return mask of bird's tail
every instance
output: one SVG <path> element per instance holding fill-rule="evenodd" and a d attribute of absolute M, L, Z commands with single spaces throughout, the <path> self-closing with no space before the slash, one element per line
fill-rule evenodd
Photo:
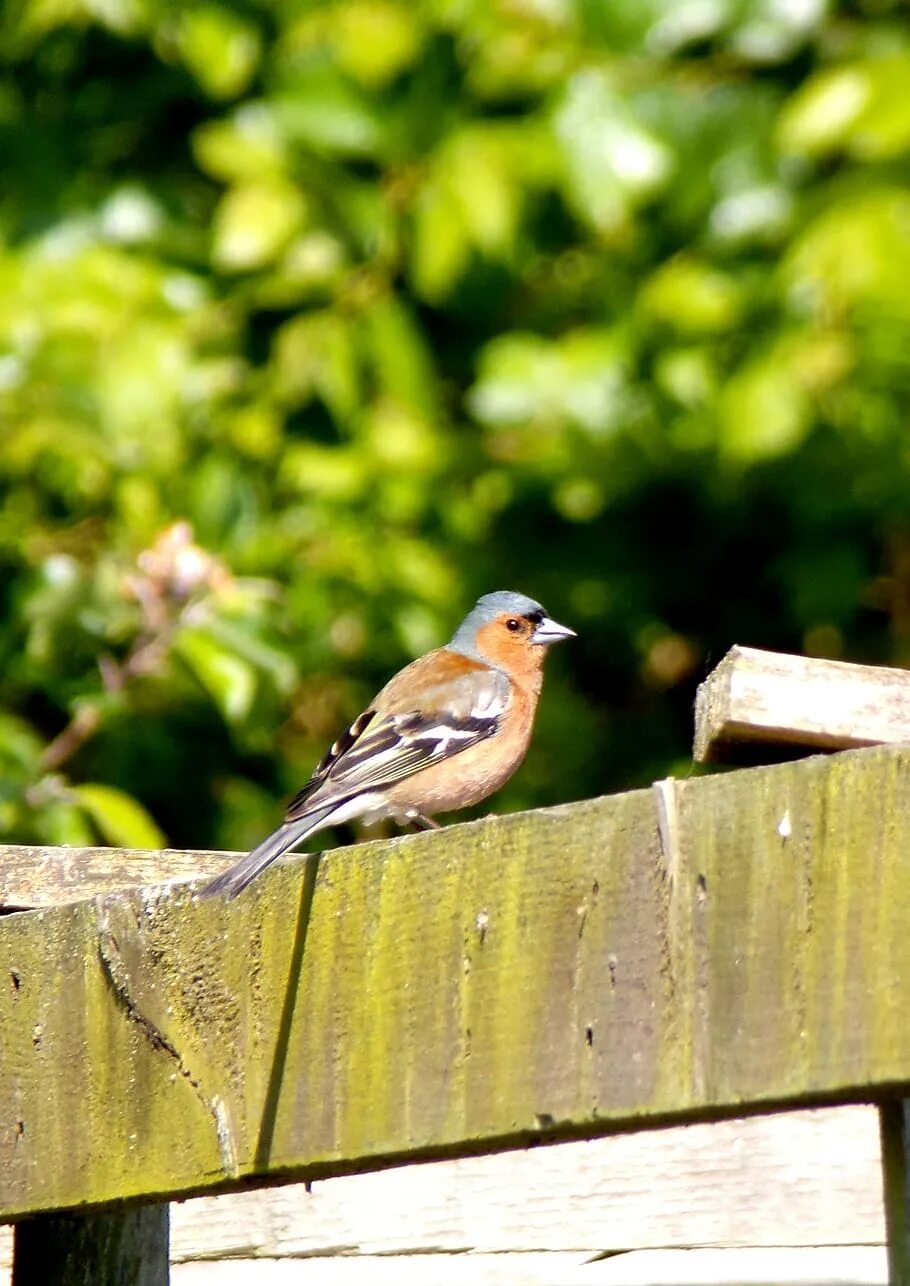
<path fill-rule="evenodd" d="M 337 806 L 337 801 L 302 817 L 285 823 L 265 839 L 246 856 L 211 881 L 200 890 L 199 897 L 206 898 L 223 895 L 229 900 L 237 896 L 269 865 L 324 825 L 328 817 Z"/>

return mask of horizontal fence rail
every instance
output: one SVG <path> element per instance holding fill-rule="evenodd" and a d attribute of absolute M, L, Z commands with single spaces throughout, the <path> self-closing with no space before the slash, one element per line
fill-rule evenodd
<path fill-rule="evenodd" d="M 196 902 L 190 885 L 143 888 L 0 918 L 0 1101 L 7 1105 L 0 1134 L 0 1218 L 373 1169 L 394 1162 L 477 1152 L 787 1105 L 889 1098 L 910 1088 L 910 1025 L 906 1021 L 906 980 L 910 974 L 906 897 L 910 872 L 910 750 L 879 747 L 703 779 L 327 853 L 273 869 L 236 903 Z"/>

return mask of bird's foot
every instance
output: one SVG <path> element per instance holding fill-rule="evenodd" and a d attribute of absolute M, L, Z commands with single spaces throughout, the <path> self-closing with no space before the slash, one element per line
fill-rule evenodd
<path fill-rule="evenodd" d="M 409 817 L 410 822 L 420 830 L 424 831 L 429 830 L 437 830 L 442 828 L 440 823 L 429 817 L 419 813 L 415 813 Z"/>

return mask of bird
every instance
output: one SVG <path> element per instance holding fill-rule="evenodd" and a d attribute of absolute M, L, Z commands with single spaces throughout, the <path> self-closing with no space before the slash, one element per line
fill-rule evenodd
<path fill-rule="evenodd" d="M 402 668 L 336 740 L 287 809 L 283 822 L 248 854 L 201 889 L 200 896 L 235 898 L 267 867 L 317 831 L 360 818 L 370 822 L 385 818 L 424 829 L 439 828 L 432 814 L 475 805 L 501 787 L 522 762 L 529 744 L 542 683 L 544 658 L 551 644 L 574 636 L 576 632 L 552 619 L 538 601 L 515 591 L 497 591 L 481 596 L 445 646 L 433 650 Z"/>

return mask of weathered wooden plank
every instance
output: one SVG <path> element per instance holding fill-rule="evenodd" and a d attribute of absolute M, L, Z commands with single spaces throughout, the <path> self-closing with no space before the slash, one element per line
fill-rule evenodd
<path fill-rule="evenodd" d="M 467 1286 L 633 1286 L 741 1286 L 772 1283 L 776 1286 L 889 1286 L 887 1263 L 883 1247 L 852 1246 L 835 1248 L 740 1248 L 651 1251 L 632 1251 L 600 1260 L 583 1251 L 555 1252 L 535 1251 L 494 1254 L 467 1252 L 431 1252 L 412 1255 L 328 1257 L 270 1259 L 262 1257 L 184 1262 L 171 1265 L 171 1286 L 307 1286 Z M 0 1273 L 2 1286 L 9 1284 Z"/>
<path fill-rule="evenodd" d="M 409 1257 L 366 1257 L 353 1261 L 340 1258 L 314 1258 L 302 1263 L 291 1260 L 235 1260 L 177 1265 L 172 1272 L 173 1286 L 325 1286 L 556 1286 L 691 1286 L 863 1286 L 888 1286 L 887 1266 L 883 1249 L 868 1247 L 850 1247 L 833 1250 L 784 1248 L 633 1252 L 592 1260 L 577 1252 L 526 1252 L 507 1256 L 476 1254 L 431 1254 Z"/>
<path fill-rule="evenodd" d="M 510 1255 L 525 1251 L 572 1251 L 587 1255 L 636 1248 L 712 1246 L 808 1246 L 883 1245 L 885 1240 L 878 1110 L 868 1104 L 781 1113 L 641 1132 L 492 1155 L 462 1158 L 336 1178 L 306 1186 L 299 1184 L 191 1199 L 171 1207 L 171 1261 L 342 1256 L 351 1265 L 355 1256 L 423 1256 L 433 1252 Z M 11 1264 L 11 1229 L 0 1228 L 0 1271 Z"/>
<path fill-rule="evenodd" d="M 86 848 L 43 848 L 35 846 L 0 846 L 0 910 L 30 909 L 71 903 L 114 890 L 216 875 L 240 854 L 183 850 L 133 850 L 104 847 Z"/>
<path fill-rule="evenodd" d="M 906 1089 L 910 1082 L 910 1026 L 904 1020 L 910 945 L 904 909 L 910 866 L 910 751 L 876 749 L 679 783 L 673 880 L 659 850 L 653 793 L 644 791 L 344 850 L 272 871 L 236 903 L 195 902 L 187 886 L 101 897 L 91 902 L 6 917 L 0 924 L 0 1100 L 9 1106 L 0 1139 L 0 1216 L 193 1191 L 375 1168 L 389 1162 L 471 1152 L 792 1103 L 859 1100 Z"/>
<path fill-rule="evenodd" d="M 695 758 L 704 761 L 741 758 L 752 749 L 817 747 L 833 750 L 884 742 L 910 741 L 910 674 L 902 671 L 734 647 L 699 689 L 696 704 Z M 884 1206 L 886 1218 L 890 1286 L 910 1286 L 910 1202 L 908 1182 L 908 1100 L 891 1099 L 880 1106 Z"/>
<path fill-rule="evenodd" d="M 772 745 L 833 750 L 869 746 L 874 744 L 910 742 L 910 671 L 769 652 L 735 645 L 700 686 L 697 693 L 694 756 L 698 762 L 737 761 L 748 748 L 764 748 L 766 755 Z"/>
<path fill-rule="evenodd" d="M 12 1286 L 168 1286 L 169 1272 L 168 1205 L 150 1205 L 133 1209 L 81 1215 L 50 1214 L 24 1220 L 16 1228 Z"/>
<path fill-rule="evenodd" d="M 483 1157 L 472 1157 L 339 1178 L 311 1185 L 199 1198 L 172 1208 L 172 1254 L 175 1259 L 257 1256 L 421 1255 L 434 1251 L 511 1254 L 522 1250 L 600 1252 L 640 1248 L 715 1246 L 811 1246 L 885 1243 L 877 1110 L 870 1106 L 845 1106 L 640 1132 Z"/>

